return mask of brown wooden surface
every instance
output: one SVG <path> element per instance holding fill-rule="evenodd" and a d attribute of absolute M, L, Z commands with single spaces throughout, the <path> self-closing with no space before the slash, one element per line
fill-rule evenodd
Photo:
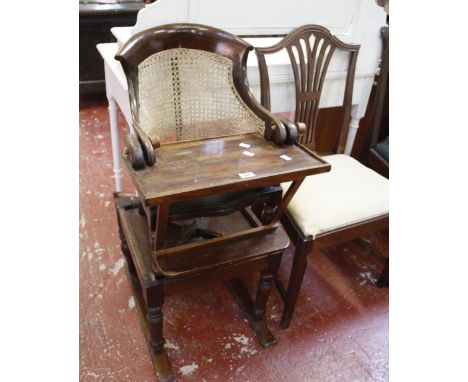
<path fill-rule="evenodd" d="M 164 201 L 174 201 L 209 195 L 218 193 L 274 184 L 298 179 L 306 176 L 329 171 L 330 165 L 323 160 L 306 152 L 297 145 L 280 147 L 257 134 L 243 134 L 241 135 L 164 145 L 156 150 L 157 160 L 155 166 L 136 171 L 125 161 L 135 185 L 147 205 L 155 205 Z M 243 179 L 238 174 L 252 171 L 256 176 Z M 248 149 L 239 146 L 240 142 L 253 145 Z M 252 157 L 241 154 L 246 150 L 256 154 Z M 279 157 L 284 154 L 288 155 L 292 160 L 285 160 Z"/>

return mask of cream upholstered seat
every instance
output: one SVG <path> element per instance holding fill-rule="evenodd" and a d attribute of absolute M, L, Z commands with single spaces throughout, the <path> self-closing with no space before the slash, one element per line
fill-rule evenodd
<path fill-rule="evenodd" d="M 388 195 L 388 180 L 349 156 L 342 154 L 336 154 L 322 157 L 332 165 L 330 172 L 306 178 L 288 206 L 288 212 L 306 237 L 314 239 L 322 233 L 388 214 L 389 210 Z M 282 184 L 285 191 L 290 184 Z"/>

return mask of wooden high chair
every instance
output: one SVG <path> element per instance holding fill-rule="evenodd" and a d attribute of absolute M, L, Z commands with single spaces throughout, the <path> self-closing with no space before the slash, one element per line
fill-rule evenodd
<path fill-rule="evenodd" d="M 301 125 L 278 118 L 261 106 L 250 93 L 246 78 L 246 59 L 252 46 L 233 35 L 207 26 L 191 24 L 171 24 L 147 30 L 134 36 L 121 48 L 116 57 L 121 62 L 127 76 L 135 135 L 127 136 L 123 157 L 139 197 L 117 200 L 117 207 L 122 251 L 127 261 L 128 274 L 151 353 L 154 367 L 160 380 L 173 380 L 173 375 L 163 344 L 163 304 L 166 297 L 174 293 L 218 280 L 229 280 L 229 287 L 262 345 L 268 347 L 276 343 L 264 320 L 266 302 L 284 250 L 289 246 L 289 240 L 279 220 L 289 201 L 306 176 L 329 171 L 330 166 L 306 149 L 294 144 L 302 129 Z M 252 271 L 261 271 L 256 297 L 253 302 L 238 276 Z M 289 192 L 283 197 L 280 182 L 293 182 Z"/>

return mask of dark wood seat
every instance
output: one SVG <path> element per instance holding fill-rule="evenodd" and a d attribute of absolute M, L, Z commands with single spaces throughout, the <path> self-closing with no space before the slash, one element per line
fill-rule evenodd
<path fill-rule="evenodd" d="M 277 343 L 264 320 L 267 299 L 283 253 L 289 244 L 289 239 L 279 220 L 298 187 L 306 176 L 329 171 L 330 165 L 305 148 L 294 144 L 303 126 L 274 116 L 254 99 L 247 86 L 246 75 L 247 53 L 254 48 L 235 36 L 212 27 L 190 24 L 172 24 L 151 29 L 136 35 L 121 48 L 116 57 L 121 62 L 127 77 L 135 134 L 127 137 L 123 158 L 140 197 L 120 200 L 116 203 L 123 253 L 126 259 L 132 288 L 138 305 L 156 373 L 160 380 L 173 380 L 173 375 L 164 349 L 162 308 L 166 296 L 216 280 L 228 280 L 229 287 L 262 345 L 267 347 Z M 260 280 L 253 302 L 238 276 L 253 271 L 260 271 Z M 280 182 L 293 182 L 290 189 L 283 197 Z"/>
<path fill-rule="evenodd" d="M 295 80 L 296 100 L 295 121 L 305 123 L 306 133 L 297 139 L 301 144 L 321 154 L 332 165 L 331 172 L 306 179 L 290 203 L 287 212 L 281 220 L 295 246 L 294 258 L 287 288 L 277 279 L 275 280 L 285 303 L 281 324 L 284 328 L 289 326 L 307 265 L 307 257 L 312 251 L 357 238 L 368 233 L 388 228 L 388 187 L 387 180 L 347 155 L 343 155 L 348 134 L 355 69 L 359 46 L 344 43 L 330 33 L 326 28 L 315 25 L 308 25 L 299 28 L 289 34 L 276 45 L 269 47 L 255 48 L 259 62 L 262 96 L 261 102 L 266 108 L 270 109 L 270 96 L 268 70 L 264 56 L 276 53 L 284 49 L 288 52 Z M 330 61 L 337 50 L 347 52 L 349 56 L 346 82 L 343 101 L 343 118 L 338 137 L 334 143 L 331 151 L 323 152 L 318 145 L 317 128 L 317 118 L 324 81 Z"/>

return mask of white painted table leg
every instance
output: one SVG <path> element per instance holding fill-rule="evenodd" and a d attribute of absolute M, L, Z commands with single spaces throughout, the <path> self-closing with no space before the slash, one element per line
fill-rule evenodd
<path fill-rule="evenodd" d="M 108 100 L 109 104 L 109 108 L 110 128 L 111 132 L 112 152 L 114 168 L 115 188 L 115 194 L 122 192 L 122 171 L 120 163 L 120 148 L 119 135 L 118 112 L 117 105 L 115 100 L 111 96 Z"/>
<path fill-rule="evenodd" d="M 358 105 L 353 105 L 351 111 L 351 117 L 350 124 L 345 149 L 345 154 L 350 155 L 352 150 L 359 126 L 359 122 L 361 118 L 357 116 L 358 111 L 359 107 Z"/>

